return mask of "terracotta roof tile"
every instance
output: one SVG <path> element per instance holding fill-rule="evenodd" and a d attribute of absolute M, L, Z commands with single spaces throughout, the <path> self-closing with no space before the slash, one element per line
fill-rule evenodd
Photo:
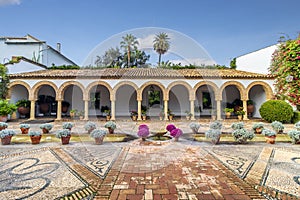
<path fill-rule="evenodd" d="M 104 69 L 91 69 L 69 70 L 44 70 L 32 72 L 18 74 L 14 74 L 10 75 L 10 78 L 23 78 L 27 79 L 38 78 L 80 78 L 84 79 L 89 78 L 115 79 L 147 79 L 151 78 L 174 79 L 174 78 L 179 79 L 187 78 L 190 79 L 215 78 L 226 78 L 251 79 L 255 78 L 264 79 L 270 79 L 274 78 L 270 75 L 267 75 L 236 70 L 230 69 L 184 69 L 178 70 L 155 68 L 125 68 L 121 69 L 111 68 Z"/>

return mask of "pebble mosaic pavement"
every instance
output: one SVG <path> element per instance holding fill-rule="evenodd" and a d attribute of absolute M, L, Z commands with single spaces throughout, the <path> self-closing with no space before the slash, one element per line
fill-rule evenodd
<path fill-rule="evenodd" d="M 22 144 L 0 145 L 0 199 L 106 199 L 143 199 L 147 200 L 156 199 L 244 199 L 300 199 L 300 146 L 285 142 L 279 142 L 274 145 L 262 143 L 250 143 L 242 145 L 224 143 L 214 146 L 207 142 L 198 142 L 181 138 L 179 142 L 172 141 L 158 142 L 149 141 L 143 142 L 139 139 L 122 143 L 116 143 L 106 142 L 102 145 L 96 145 L 92 142 L 72 142 L 68 145 L 61 145 L 57 143 L 43 143 L 38 145 Z M 137 123 L 129 122 L 118 122 L 123 132 L 136 134 Z M 188 122 L 177 122 L 177 126 L 181 127 L 187 133 Z M 77 124 L 76 131 L 83 132 L 83 122 Z M 160 127 L 164 125 L 152 123 L 150 127 Z M 17 130 L 18 123 L 11 123 L 10 125 Z M 55 127 L 60 128 L 62 122 L 55 122 Z M 99 126 L 104 125 L 100 122 Z"/>

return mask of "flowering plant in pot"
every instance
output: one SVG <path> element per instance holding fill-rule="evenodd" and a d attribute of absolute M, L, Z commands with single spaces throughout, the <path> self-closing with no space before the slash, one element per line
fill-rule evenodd
<path fill-rule="evenodd" d="M 209 130 L 205 132 L 205 135 L 207 139 L 210 139 L 212 144 L 218 144 L 220 139 L 221 134 L 221 130 L 219 129 L 209 129 Z"/>
<path fill-rule="evenodd" d="M 288 135 L 291 139 L 293 144 L 300 144 L 300 131 L 298 130 L 290 130 L 288 133 Z"/>
<path fill-rule="evenodd" d="M 281 122 L 277 121 L 273 121 L 271 124 L 271 126 L 276 133 L 283 133 L 284 128 L 285 128 L 283 124 Z"/>
<path fill-rule="evenodd" d="M 32 144 L 39 144 L 42 136 L 42 133 L 38 131 L 29 131 L 28 135 L 30 136 Z"/>
<path fill-rule="evenodd" d="M 116 129 L 116 123 L 112 121 L 107 121 L 104 126 L 104 127 L 108 129 L 109 134 L 113 134 L 115 129 Z"/>
<path fill-rule="evenodd" d="M 298 121 L 298 122 L 294 124 L 294 128 L 296 128 L 299 132 L 300 130 L 300 121 Z"/>
<path fill-rule="evenodd" d="M 96 123 L 94 122 L 88 121 L 84 126 L 85 130 L 88 131 L 88 135 L 89 134 L 94 130 L 96 129 Z"/>
<path fill-rule="evenodd" d="M 256 123 L 254 123 L 252 127 L 252 130 L 256 132 L 254 133 L 261 134 L 263 129 L 264 129 L 264 123 L 260 122 Z"/>
<path fill-rule="evenodd" d="M 62 124 L 62 128 L 65 129 L 69 129 L 71 132 L 71 130 L 74 125 L 72 122 L 65 122 Z"/>
<path fill-rule="evenodd" d="M 2 145 L 6 145 L 10 144 L 12 136 L 14 136 L 16 134 L 14 130 L 9 129 L 5 129 L 0 131 L 0 136 Z"/>
<path fill-rule="evenodd" d="M 8 125 L 6 122 L 0 122 L 0 131 L 5 129 L 9 126 Z"/>
<path fill-rule="evenodd" d="M 30 127 L 30 125 L 28 124 L 20 124 L 20 126 L 19 127 L 23 135 L 24 134 L 28 134 Z"/>
<path fill-rule="evenodd" d="M 142 138 L 142 142 L 143 140 L 144 142 L 149 135 L 150 134 L 148 125 L 144 124 L 141 124 L 138 129 L 138 131 L 137 135 Z"/>
<path fill-rule="evenodd" d="M 251 140 L 253 139 L 255 135 L 254 133 L 249 131 L 244 128 L 244 123 L 242 122 L 236 122 L 238 123 L 233 123 L 231 126 L 231 127 L 234 131 L 233 130 L 232 135 L 235 141 L 238 141 L 236 142 L 243 144 L 241 143 L 246 143 L 246 142 L 248 139 Z"/>
<path fill-rule="evenodd" d="M 49 133 L 49 132 L 53 127 L 54 126 L 50 123 L 45 123 L 43 124 L 42 124 L 39 126 L 43 133 Z"/>
<path fill-rule="evenodd" d="M 199 134 L 199 132 L 200 124 L 198 123 L 193 122 L 189 124 L 190 129 L 191 129 L 194 134 Z"/>
<path fill-rule="evenodd" d="M 90 136 L 91 137 L 95 139 L 95 143 L 98 144 L 102 144 L 105 136 L 107 134 L 107 130 L 99 129 L 93 129 L 95 130 L 91 131 Z"/>
<path fill-rule="evenodd" d="M 276 136 L 276 132 L 268 129 L 264 129 L 262 132 L 263 135 L 265 135 L 266 141 L 267 143 L 274 144 L 275 142 Z"/>
<path fill-rule="evenodd" d="M 58 138 L 62 138 L 61 139 L 63 145 L 65 144 L 69 144 L 69 142 L 71 135 L 71 131 L 68 129 L 61 129 L 63 130 L 58 130 L 56 133 L 56 137 Z"/>
<path fill-rule="evenodd" d="M 175 129 L 176 129 L 176 126 L 173 124 L 169 124 L 166 126 L 166 130 L 170 132 Z"/>
<path fill-rule="evenodd" d="M 174 136 L 174 138 L 176 142 L 180 139 L 179 138 L 183 133 L 181 129 L 177 128 L 173 129 L 170 133 L 170 134 L 173 138 Z"/>

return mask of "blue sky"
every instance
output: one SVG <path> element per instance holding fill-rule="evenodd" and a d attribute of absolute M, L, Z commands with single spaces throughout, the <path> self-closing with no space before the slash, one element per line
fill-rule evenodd
<path fill-rule="evenodd" d="M 90 51 L 100 43 L 115 35 L 128 30 L 146 27 L 159 27 L 180 32 L 193 39 L 205 49 L 216 63 L 228 66 L 232 58 L 245 54 L 276 43 L 281 35 L 286 34 L 291 38 L 296 38 L 300 30 L 300 0 L 294 0 L 212 0 L 187 0 L 183 1 L 165 0 L 153 0 L 149 1 L 135 0 L 119 1 L 113 0 L 14 0 L 0 0 L 0 9 L 1 27 L 0 36 L 23 36 L 30 34 L 39 39 L 45 41 L 54 48 L 57 42 L 61 42 L 63 54 L 80 65 L 84 62 Z"/>

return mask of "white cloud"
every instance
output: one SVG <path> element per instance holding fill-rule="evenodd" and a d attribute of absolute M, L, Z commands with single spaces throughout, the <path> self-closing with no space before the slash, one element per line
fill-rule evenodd
<path fill-rule="evenodd" d="M 137 38 L 138 43 L 139 41 L 139 47 L 137 48 L 142 49 L 146 49 L 153 48 L 153 41 L 155 37 L 155 34 L 151 34 L 149 35 L 144 38 Z"/>
<path fill-rule="evenodd" d="M 11 5 L 17 5 L 21 4 L 21 0 L 0 0 L 0 6 Z"/>
<path fill-rule="evenodd" d="M 186 58 L 188 59 L 180 60 L 171 60 L 169 61 L 175 64 L 179 64 L 180 62 L 182 66 L 188 65 L 190 64 L 198 66 L 205 65 L 212 65 L 217 64 L 212 60 L 208 59 L 194 58 Z"/>

